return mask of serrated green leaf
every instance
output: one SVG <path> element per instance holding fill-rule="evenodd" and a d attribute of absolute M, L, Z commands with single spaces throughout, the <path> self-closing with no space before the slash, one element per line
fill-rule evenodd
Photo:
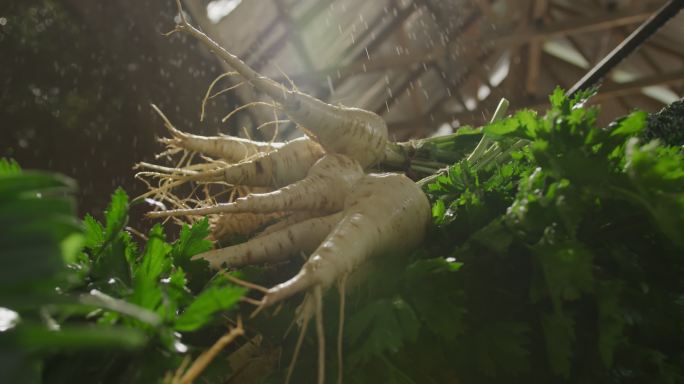
<path fill-rule="evenodd" d="M 399 296 L 392 299 L 381 299 L 370 303 L 350 317 L 345 333 L 348 337 L 351 344 L 355 345 L 354 352 L 349 358 L 354 362 L 363 362 L 387 353 L 395 353 L 406 343 L 414 341 L 417 336 L 420 325 L 412 308 Z"/>
<path fill-rule="evenodd" d="M 12 175 L 21 173 L 21 168 L 17 162 L 14 159 L 0 158 L 0 176 L 5 175 Z"/>
<path fill-rule="evenodd" d="M 436 223 L 440 223 L 443 219 L 444 215 L 446 212 L 446 207 L 443 200 L 437 200 L 432 206 L 432 215 L 433 219 Z"/>
<path fill-rule="evenodd" d="M 497 253 L 504 254 L 513 241 L 513 236 L 510 232 L 504 225 L 502 220 L 495 220 L 477 231 L 471 236 L 471 241 L 472 241 L 480 245 Z"/>
<path fill-rule="evenodd" d="M 533 247 L 537 259 L 541 266 L 549 293 L 556 309 L 560 309 L 562 300 L 577 300 L 582 293 L 592 292 L 594 284 L 592 256 L 589 250 L 579 244 L 567 242 L 561 243 L 550 243 L 539 243 Z"/>
<path fill-rule="evenodd" d="M 529 370 L 529 352 L 527 348 L 530 343 L 528 335 L 530 331 L 529 326 L 523 323 L 511 322 L 489 322 L 481 325 L 472 331 L 467 337 L 468 346 L 480 372 L 491 377 L 497 377 L 503 374 L 516 375 Z"/>
<path fill-rule="evenodd" d="M 532 139 L 536 137 L 539 129 L 540 123 L 536 111 L 524 109 L 519 111 L 515 114 L 515 118 L 518 120 L 520 125 L 524 128 L 524 132 L 526 137 Z"/>
<path fill-rule="evenodd" d="M 464 317 L 466 313 L 465 304 L 465 298 L 454 273 L 460 269 L 463 264 L 455 261 L 448 261 L 443 258 L 417 260 L 407 268 L 405 275 L 404 289 L 406 298 L 414 309 L 418 318 L 422 320 L 423 324 L 435 334 L 448 340 L 452 340 L 466 331 Z"/>
<path fill-rule="evenodd" d="M 60 242 L 60 246 L 63 259 L 65 263 L 70 264 L 76 262 L 77 259 L 83 248 L 85 241 L 85 237 L 80 233 L 73 233 L 65 238 Z"/>
<path fill-rule="evenodd" d="M 159 306 L 162 301 L 163 293 L 159 284 L 157 281 L 148 279 L 140 270 L 134 277 L 134 290 L 129 300 L 133 304 L 137 305 L 143 308 L 154 312 L 158 312 Z"/>
<path fill-rule="evenodd" d="M 206 282 L 210 280 L 213 273 L 209 267 L 209 263 L 203 259 L 192 260 L 192 256 L 212 249 L 213 245 L 207 238 L 210 232 L 208 221 L 206 218 L 196 223 L 191 227 L 184 225 L 178 239 L 173 245 L 171 252 L 171 256 L 175 264 L 184 270 L 187 278 L 189 288 L 194 292 L 198 293 L 204 286 Z"/>
<path fill-rule="evenodd" d="M 88 248 L 92 250 L 102 245 L 104 241 L 104 229 L 100 223 L 92 216 L 87 213 L 83 221 L 84 225 L 85 245 Z"/>
<path fill-rule="evenodd" d="M 675 148 L 664 148 L 660 146 L 658 142 L 651 142 L 644 145 L 639 145 L 638 139 L 632 138 L 627 143 L 625 153 L 625 171 L 632 180 L 645 190 L 660 190 L 664 192 L 679 193 L 684 193 L 684 152 Z"/>
<path fill-rule="evenodd" d="M 122 188 L 117 188 L 112 196 L 111 201 L 105 213 L 105 226 L 104 235 L 105 241 L 109 241 L 115 237 L 118 232 L 122 230 L 126 223 L 128 218 L 128 196 Z"/>
<path fill-rule="evenodd" d="M 550 104 L 551 102 L 552 107 L 557 108 L 561 108 L 567 101 L 567 99 L 565 95 L 563 90 L 559 87 L 556 87 L 553 91 L 549 98 Z"/>
<path fill-rule="evenodd" d="M 169 255 L 172 246 L 165 242 L 163 230 L 160 224 L 156 224 L 149 232 L 146 246 L 141 259 L 134 267 L 133 276 L 133 280 L 134 290 L 131 298 L 131 302 L 149 310 L 165 312 L 165 308 L 160 308 L 160 304 L 162 300 L 163 294 L 160 283 L 161 276 L 170 270 L 172 261 Z"/>
<path fill-rule="evenodd" d="M 195 255 L 209 250 L 213 247 L 212 242 L 207 239 L 210 233 L 208 219 L 204 218 L 196 223 L 191 227 L 186 224 L 183 225 L 178 240 L 173 244 L 173 248 L 171 252 L 172 257 L 175 263 L 183 263 Z"/>
<path fill-rule="evenodd" d="M 143 278 L 152 281 L 157 281 L 162 274 L 168 271 L 172 263 L 170 253 L 172 246 L 165 242 L 165 237 L 162 226 L 158 223 L 148 232 L 148 238 L 141 261 L 136 270 L 136 278 Z"/>
<path fill-rule="evenodd" d="M 546 314 L 542 316 L 542 326 L 546 344 L 546 348 L 549 364 L 553 373 L 566 378 L 570 375 L 571 361 L 573 354 L 573 348 L 575 340 L 574 321 L 570 318 L 558 313 Z"/>
<path fill-rule="evenodd" d="M 647 113 L 642 111 L 633 112 L 619 124 L 619 126 L 611 132 L 611 136 L 633 136 L 638 134 L 644 129 L 646 125 Z"/>
<path fill-rule="evenodd" d="M 187 281 L 185 273 L 183 269 L 177 266 L 176 266 L 167 279 L 162 279 L 160 284 L 165 297 L 166 297 L 164 309 L 161 313 L 165 318 L 168 323 L 173 323 L 177 317 L 180 309 L 187 306 L 193 301 L 194 297 L 192 293 L 187 286 Z"/>
<path fill-rule="evenodd" d="M 521 128 L 520 122 L 515 118 L 511 118 L 498 121 L 488 125 L 483 128 L 483 132 L 487 135 L 494 138 L 498 138 L 508 136 L 515 133 L 521 133 Z"/>
<path fill-rule="evenodd" d="M 206 289 L 183 311 L 174 324 L 174 328 L 179 331 L 187 332 L 197 330 L 211 320 L 214 313 L 232 308 L 244 294 L 246 291 L 243 287 L 227 286 L 221 287 L 213 286 Z"/>
<path fill-rule="evenodd" d="M 182 268 L 176 268 L 169 277 L 169 286 L 173 287 L 178 291 L 186 291 L 186 286 L 187 280 L 184 272 Z M 171 296 L 175 301 L 179 301 L 182 295 L 173 292 Z"/>
<path fill-rule="evenodd" d="M 598 311 L 598 330 L 599 334 L 598 347 L 600 356 L 604 365 L 609 368 L 613 365 L 614 351 L 621 340 L 623 335 L 624 321 L 623 309 L 619 305 L 621 286 L 623 285 L 618 281 L 612 281 L 610 282 L 603 282 L 597 286 L 596 296 Z"/>
<path fill-rule="evenodd" d="M 115 237 L 102 246 L 97 248 L 96 255 L 92 261 L 91 272 L 91 277 L 95 280 L 104 283 L 114 280 L 127 286 L 130 285 L 133 271 L 129 259 L 130 255 L 135 253 L 135 245 L 127 232 L 118 232 Z"/>
<path fill-rule="evenodd" d="M 673 148 L 662 148 L 656 140 L 640 147 L 637 138 L 632 138 L 627 143 L 625 153 L 625 170 L 631 182 L 637 186 L 636 191 L 620 188 L 615 188 L 616 192 L 620 193 L 622 197 L 628 199 L 648 212 L 663 234 L 681 249 L 684 249 L 684 239 L 681 229 L 684 225 L 684 151 Z"/>
<path fill-rule="evenodd" d="M 457 271 L 462 267 L 463 263 L 452 260 L 448 260 L 439 256 L 438 258 L 422 259 L 417 260 L 407 267 L 406 274 L 406 278 L 410 280 L 416 280 L 426 278 L 432 278 L 436 274 L 440 274 L 446 272 L 453 272 Z"/>

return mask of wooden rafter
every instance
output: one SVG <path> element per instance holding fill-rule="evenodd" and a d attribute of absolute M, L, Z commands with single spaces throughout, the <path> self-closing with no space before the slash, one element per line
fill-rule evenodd
<path fill-rule="evenodd" d="M 596 101 L 604 99 L 635 94 L 640 94 L 643 88 L 656 85 L 663 85 L 684 84 L 684 70 L 670 72 L 646 77 L 623 83 L 613 83 L 605 84 L 600 88 L 599 93 L 592 99 Z M 466 122 L 472 121 L 476 124 L 483 124 L 482 116 L 476 116 L 477 121 L 473 121 L 474 110 L 465 112 L 457 113 L 436 112 L 431 119 L 437 123 L 446 121 L 452 119 L 456 119 Z M 538 109 L 545 108 L 548 104 L 548 99 L 545 97 L 538 97 L 530 99 L 520 98 L 512 101 L 510 109 L 512 111 L 517 109 L 526 108 Z M 423 124 L 428 116 L 419 117 L 396 123 L 390 125 L 390 129 L 403 130 Z M 489 100 L 495 100 L 490 96 Z"/>
<path fill-rule="evenodd" d="M 291 15 L 289 10 L 283 2 L 283 0 L 275 0 L 275 4 L 278 12 L 279 18 L 283 20 L 287 33 L 289 36 L 294 48 L 298 54 L 299 58 L 303 63 L 306 71 L 310 71 L 315 69 L 313 62 L 307 49 L 296 21 Z"/>
<path fill-rule="evenodd" d="M 539 39 L 532 39 L 529 44 L 528 51 L 528 58 L 526 80 L 526 92 L 531 95 L 536 95 L 538 91 L 538 87 L 540 71 L 541 55 L 541 45 L 542 41 Z M 532 12 L 532 22 L 536 25 L 544 25 L 544 16 L 547 10 L 547 0 L 534 0 Z"/>
<path fill-rule="evenodd" d="M 516 101 L 511 108 L 546 104 L 545 90 L 539 80 L 550 79 L 558 83 L 568 79 L 568 71 L 579 76 L 584 70 L 562 60 L 548 56 L 543 49 L 545 40 L 563 36 L 590 63 L 597 61 L 595 52 L 589 50 L 585 40 L 574 38 L 580 34 L 609 30 L 617 36 L 626 34 L 629 26 L 647 19 L 656 9 L 657 1 L 635 2 L 621 10 L 609 9 L 596 0 L 587 0 L 578 5 L 556 0 L 527 0 L 516 2 L 516 9 L 527 9 L 522 14 L 509 6 L 510 15 L 501 15 L 493 0 L 469 0 L 461 3 L 483 20 L 486 32 L 478 31 L 467 39 L 457 35 L 439 7 L 427 0 L 396 1 L 384 0 L 378 5 L 381 9 L 388 2 L 384 12 L 375 13 L 367 27 L 355 35 L 354 42 L 336 53 L 338 65 L 317 69 L 307 54 L 301 34 L 306 23 L 318 17 L 334 0 L 300 1 L 296 18 L 290 11 L 292 1 L 274 0 L 268 3 L 279 8 L 275 23 L 265 26 L 245 54 L 250 64 L 259 70 L 290 41 L 293 54 L 303 59 L 302 74 L 288 76 L 298 85 L 308 84 L 307 92 L 325 100 L 341 85 L 359 73 L 389 71 L 388 91 L 383 95 L 383 83 L 379 80 L 363 98 L 374 106 L 382 105 L 376 112 L 384 114 L 400 100 L 408 100 L 404 97 L 427 72 L 439 73 L 447 90 L 423 105 L 413 92 L 416 118 L 389 125 L 397 135 L 416 134 L 408 129 L 429 129 L 456 118 L 463 123 L 482 123 L 501 95 Z M 665 84 L 676 92 L 684 92 L 684 83 L 679 78 L 680 73 L 660 64 L 652 54 L 656 52 L 684 60 L 680 47 L 650 40 L 638 54 L 655 75 L 641 78 L 639 82 L 616 84 L 607 79 L 598 98 L 613 97 L 624 108 L 631 108 L 631 104 L 619 97 L 637 94 L 644 85 Z M 430 10 L 439 31 L 451 34 L 446 43 L 422 49 L 412 49 L 399 55 L 378 53 L 386 51 L 388 41 L 395 35 L 399 41 L 406 22 L 417 10 Z M 510 49 L 512 61 L 508 77 L 494 88 L 489 80 L 491 74 L 483 64 L 483 55 L 501 54 L 500 48 Z M 475 110 L 466 110 L 462 85 L 478 81 L 489 86 L 491 94 L 479 102 Z M 456 113 L 445 105 L 454 101 L 463 105 L 464 111 Z M 459 73 L 449 70 L 458 66 L 468 69 Z M 487 29 L 488 21 L 496 23 L 497 29 Z M 552 66 L 566 69 L 554 74 Z M 267 39 L 277 32 L 282 34 L 276 38 Z M 553 21 L 552 15 L 564 16 Z M 389 112 L 387 119 L 397 118 Z M 592 11 L 582 12 L 578 6 Z M 432 97 L 437 93 L 427 89 Z M 279 81 L 288 82 L 284 76 Z M 269 39 L 269 46 L 262 46 Z M 544 65 L 550 61 L 555 65 Z"/>
<path fill-rule="evenodd" d="M 453 79 L 453 75 L 451 71 L 442 69 L 435 61 L 424 67 L 422 66 L 413 69 L 402 83 L 394 90 L 392 95 L 386 101 L 386 109 L 390 109 L 400 98 L 417 80 L 421 76 L 433 68 L 446 74 L 446 79 L 453 93 L 457 87 L 453 87 L 456 83 Z M 459 28 L 451 30 L 448 36 L 449 40 L 454 38 L 468 29 L 480 18 L 480 12 L 476 10 L 472 12 L 466 17 L 464 22 Z M 420 2 L 425 5 L 429 11 L 434 13 L 439 26 L 444 29 L 448 23 L 442 17 L 436 9 L 435 10 L 429 0 L 425 0 Z M 476 65 L 469 65 L 469 68 L 482 68 Z M 444 56 L 449 62 L 450 55 Z M 376 113 L 383 112 L 377 109 Z M 481 70 L 476 72 L 481 74 Z M 441 103 L 441 100 L 436 103 Z"/>
<path fill-rule="evenodd" d="M 515 46 L 526 43 L 533 39 L 547 39 L 553 37 L 599 31 L 609 28 L 637 23 L 648 18 L 655 9 L 649 9 L 644 11 L 612 12 L 598 17 L 574 19 L 555 25 L 539 28 L 532 27 L 518 32 L 499 32 L 486 37 L 482 37 L 465 42 L 457 41 L 445 46 L 441 45 L 429 50 L 415 51 L 406 55 L 357 60 L 345 65 L 326 68 L 310 73 L 290 76 L 295 81 L 314 78 L 323 78 L 333 75 L 346 76 L 350 74 L 404 68 L 417 64 L 433 62 L 441 59 L 453 52 L 459 52 L 459 58 L 463 58 L 467 61 L 472 60 L 485 46 Z"/>
<path fill-rule="evenodd" d="M 600 92 L 597 96 L 597 99 L 609 97 L 614 97 L 636 93 L 640 93 L 643 88 L 657 85 L 666 86 L 684 83 L 684 70 L 680 70 L 678 71 L 668 72 L 645 77 L 624 83 L 616 83 L 608 84 L 601 88 Z"/>
<path fill-rule="evenodd" d="M 300 25 L 303 27 L 314 18 L 324 11 L 331 2 L 331 0 L 322 0 L 324 1 L 317 2 L 306 11 L 304 15 L 297 19 L 291 18 L 289 20 L 285 19 L 283 13 L 279 11 L 279 16 L 274 24 L 285 23 L 286 31 L 267 47 L 261 51 L 260 55 L 244 60 L 257 71 L 262 70 L 269 60 L 277 55 L 286 45 L 289 38 L 293 37 L 289 32 L 293 30 L 287 26 Z M 279 0 L 276 3 L 277 7 L 281 5 Z M 257 45 L 254 50 L 258 47 Z"/>
<path fill-rule="evenodd" d="M 394 18 L 378 32 L 373 28 L 369 28 L 356 40 L 356 44 L 351 45 L 342 53 L 341 57 L 347 57 L 353 54 L 353 61 L 362 61 L 364 56 L 366 59 L 375 53 L 388 37 L 395 33 L 416 10 L 413 6 L 409 6 L 398 10 Z M 333 89 L 337 88 L 350 77 L 356 73 L 353 72 L 344 72 L 335 77 L 332 83 L 332 89 L 326 88 L 319 97 L 325 99 L 329 96 Z M 370 25 L 381 25 L 384 15 L 381 14 L 372 21 Z M 363 49 L 359 49 L 366 40 L 371 39 Z"/>

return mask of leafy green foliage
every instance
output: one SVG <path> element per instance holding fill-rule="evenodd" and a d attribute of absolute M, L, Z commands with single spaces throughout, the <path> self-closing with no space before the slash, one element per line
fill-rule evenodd
<path fill-rule="evenodd" d="M 493 322 L 480 325 L 463 338 L 473 355 L 472 360 L 478 370 L 486 376 L 495 377 L 504 374 L 512 376 L 529 370 L 528 352 L 526 348 L 529 342 L 528 338 L 529 328 L 526 324 L 515 322 Z"/>
<path fill-rule="evenodd" d="M 214 313 L 233 307 L 246 290 L 231 285 L 221 278 L 211 279 L 206 261 L 192 261 L 191 257 L 212 247 L 206 238 L 210 232 L 206 219 L 191 227 L 184 225 L 179 238 L 172 244 L 167 243 L 161 224 L 156 224 L 150 229 L 144 249 L 140 253 L 128 233 L 122 230 L 127 220 L 128 198 L 123 190 L 119 189 L 112 195 L 112 200 L 105 214 L 105 225 L 101 224 L 91 217 L 86 217 L 87 239 L 86 243 L 93 272 L 90 286 L 96 286 L 112 296 L 125 298 L 129 302 L 154 313 L 161 319 L 164 327 L 151 328 L 163 337 L 168 348 L 172 350 L 180 342 L 172 331 L 194 331 L 212 321 Z M 208 277 L 200 285 L 205 288 L 194 297 L 188 285 L 189 280 Z M 104 313 L 102 319 L 110 324 L 118 322 L 120 317 L 112 313 Z M 124 322 L 150 330 L 149 325 L 141 324 L 135 319 L 123 319 Z M 200 275 L 188 275 L 183 266 Z"/>
<path fill-rule="evenodd" d="M 511 155 L 510 162 L 474 171 L 471 165 L 461 162 L 426 188 L 434 202 L 433 211 L 440 235 L 432 246 L 464 263 L 458 278 L 463 280 L 464 322 L 469 331 L 459 339 L 473 338 L 474 324 L 495 324 L 505 318 L 527 326 L 528 333 L 520 333 L 517 344 L 535 364 L 530 372 L 505 370 L 505 364 L 487 364 L 486 358 L 475 363 L 485 375 L 497 369 L 506 374 L 500 380 L 507 383 L 514 372 L 522 381 L 545 382 L 556 380 L 630 382 L 647 380 L 664 381 L 673 373 L 664 368 L 661 376 L 632 367 L 631 353 L 657 345 L 664 367 L 683 357 L 671 352 L 673 343 L 684 346 L 684 332 L 673 324 L 682 320 L 682 307 L 673 299 L 684 294 L 684 286 L 676 276 L 684 267 L 680 256 L 683 249 L 684 155 L 680 148 L 664 147 L 657 142 L 643 143 L 637 139 L 649 120 L 644 112 L 635 112 L 605 129 L 596 126 L 597 109 L 581 107 L 586 94 L 569 101 L 558 89 L 551 97 L 552 108 L 544 117 L 530 111 L 519 111 L 512 117 L 485 127 L 484 133 L 501 142 L 524 140 L 530 144 Z M 460 376 L 478 382 L 486 379 L 466 366 Z M 655 309 L 646 298 L 657 295 L 672 298 Z M 667 331 L 655 332 L 644 324 L 667 323 Z M 515 353 L 509 352 L 506 358 L 515 360 Z"/>
<path fill-rule="evenodd" d="M 424 188 L 431 201 L 434 226 L 424 246 L 409 256 L 393 255 L 377 258 L 364 271 L 362 287 L 347 288 L 343 345 L 345 353 L 345 380 L 356 382 L 416 383 L 420 382 L 507 383 L 551 382 L 674 383 L 684 380 L 684 283 L 680 277 L 684 271 L 684 151 L 680 148 L 641 140 L 653 117 L 637 111 L 603 129 L 596 124 L 598 109 L 583 107 L 588 92 L 568 100 L 559 88 L 550 96 L 551 109 L 543 116 L 526 109 L 477 131 L 425 143 L 423 150 L 433 156 L 446 149 L 462 148 L 483 133 L 495 141 L 501 152 L 486 150 L 481 160 L 459 162 Z M 207 219 L 181 229 L 178 239 L 170 243 L 160 225 L 153 226 L 139 246 L 127 230 L 128 196 L 121 190 L 115 191 L 102 223 L 86 215 L 82 227 L 73 221 L 73 203 L 65 192 L 74 189 L 68 180 L 48 174 L 21 172 L 13 162 L 0 163 L 0 192 L 0 221 L 20 223 L 0 239 L 12 264 L 8 277 L 27 282 L 20 289 L 0 279 L 2 304 L 20 315 L 20 325 L 1 335 L 0 369 L 14 374 L 24 371 L 61 381 L 73 381 L 72 365 L 96 368 L 82 371 L 79 378 L 93 381 L 151 382 L 180 365 L 185 350 L 197 351 L 206 347 L 226 331 L 218 315 L 233 308 L 246 290 L 231 285 L 224 276 L 212 276 L 206 262 L 192 260 L 193 255 L 211 249 Z M 296 337 L 281 338 L 295 311 L 296 301 L 288 301 L 271 316 L 261 316 L 249 324 L 264 339 L 262 348 L 292 353 Z M 293 263 L 275 269 L 250 267 L 240 271 L 240 277 L 267 285 L 293 275 L 299 266 Z M 305 339 L 295 382 L 311 382 L 318 355 L 312 331 Z M 332 292 L 326 296 L 324 311 L 326 340 L 336 340 L 340 298 Z M 337 370 L 335 342 L 326 342 L 327 368 Z M 209 382 L 223 381 L 230 367 L 212 366 Z M 50 320 L 62 326 L 62 335 L 51 331 L 41 316 L 49 306 Z M 285 366 L 267 379 L 278 383 Z M 83 349 L 108 351 L 102 354 L 82 353 Z M 20 355 L 3 345 L 24 348 Z M 28 265 L 24 250 L 34 257 Z"/>
<path fill-rule="evenodd" d="M 70 313 L 93 309 L 72 297 L 58 294 L 57 289 L 63 290 L 79 278 L 67 265 L 75 261 L 84 241 L 78 221 L 74 217 L 74 203 L 71 194 L 76 186 L 72 180 L 59 175 L 33 171 L 22 171 L 15 162 L 0 158 L 0 220 L 3 230 L 0 234 L 0 245 L 3 250 L 0 254 L 0 320 L 2 324 L 0 332 L 0 380 L 4 382 L 37 382 L 40 377 L 40 359 L 55 350 L 67 351 L 102 348 L 117 349 L 139 349 L 146 341 L 144 334 L 135 330 L 119 327 L 106 327 L 95 324 L 59 324 L 59 319 L 69 317 Z"/>
<path fill-rule="evenodd" d="M 638 140 L 651 117 L 637 111 L 606 128 L 596 126 L 597 108 L 582 106 L 590 91 L 568 100 L 559 88 L 550 97 L 552 108 L 543 116 L 527 109 L 483 128 L 484 134 L 495 140 L 509 160 L 480 163 L 459 162 L 424 188 L 431 199 L 435 229 L 423 249 L 415 253 L 411 262 L 398 266 L 396 258 L 381 264 L 369 277 L 368 293 L 351 297 L 360 303 L 350 312 L 347 328 L 349 375 L 357 382 L 446 382 L 456 380 L 467 383 L 588 382 L 634 383 L 639 382 L 677 382 L 682 379 L 681 364 L 684 360 L 684 285 L 682 281 L 684 242 L 684 152 L 679 148 Z M 414 312 L 418 328 L 403 329 L 394 318 L 393 299 L 399 298 Z"/>
<path fill-rule="evenodd" d="M 182 313 L 175 322 L 174 329 L 181 331 L 194 331 L 206 324 L 212 319 L 212 315 L 217 311 L 230 308 L 235 305 L 244 292 L 244 289 L 230 286 L 213 286 L 204 290 Z"/>
<path fill-rule="evenodd" d="M 4 368 L 2 378 L 15 382 L 38 382 L 41 374 L 56 381 L 73 381 L 74 371 L 62 370 L 60 363 L 62 358 L 87 360 L 89 367 L 102 367 L 90 378 L 121 374 L 124 382 L 149 382 L 143 378 L 158 377 L 176 368 L 182 355 L 188 348 L 182 341 L 183 333 L 196 331 L 214 322 L 218 313 L 234 308 L 246 290 L 232 285 L 224 278 L 211 278 L 206 263 L 192 261 L 191 257 L 210 248 L 208 224 L 205 220 L 192 227 L 184 226 L 179 239 L 169 245 L 159 224 L 153 227 L 141 252 L 129 233 L 124 229 L 128 219 L 128 197 L 122 189 L 115 190 L 103 224 L 87 214 L 81 226 L 74 216 L 74 205 L 70 193 L 75 187 L 72 181 L 58 175 L 36 172 L 22 172 L 16 163 L 2 159 L 0 163 L 0 221 L 9 225 L 0 236 L 0 243 L 4 248 L 0 262 L 0 308 L 4 317 L 15 319 L 8 331 L 0 332 L 0 367 Z M 145 366 L 135 362 L 132 355 L 113 352 L 119 350 L 139 350 L 144 348 L 158 354 L 157 364 Z M 111 371 L 121 364 L 128 366 L 125 373 Z M 188 286 L 189 280 L 197 283 L 196 295 Z M 78 380 L 85 380 L 89 371 L 79 373 Z M 86 350 L 105 351 L 109 353 L 87 354 Z M 197 274 L 187 274 L 183 267 Z"/>
<path fill-rule="evenodd" d="M 349 319 L 348 334 L 349 340 L 352 345 L 357 344 L 352 362 L 356 362 L 356 360 L 367 361 L 376 355 L 380 355 L 386 352 L 396 352 L 407 342 L 411 342 L 415 340 L 418 334 L 418 321 L 412 308 L 400 297 L 377 300 L 360 309 Z"/>
<path fill-rule="evenodd" d="M 463 291 L 452 285 L 454 278 L 453 274 L 461 268 L 462 264 L 440 258 L 433 259 L 419 259 L 407 267 L 404 277 L 404 282 L 407 299 L 416 311 L 418 317 L 429 331 L 448 340 L 453 340 L 466 331 L 463 319 L 465 315 Z"/>

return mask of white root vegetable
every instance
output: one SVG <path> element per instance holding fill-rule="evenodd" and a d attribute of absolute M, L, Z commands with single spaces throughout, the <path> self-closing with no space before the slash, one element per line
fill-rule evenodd
<path fill-rule="evenodd" d="M 332 105 L 295 90 L 288 90 L 280 84 L 256 72 L 239 58 L 227 51 L 205 34 L 189 24 L 185 18 L 181 16 L 181 20 L 174 30 L 189 34 L 201 42 L 258 89 L 273 99 L 284 113 L 305 131 L 307 135 L 320 144 L 326 152 L 344 154 L 357 160 L 364 168 L 381 162 L 385 155 L 388 134 L 386 124 L 382 118 L 375 113 L 361 109 Z"/>
<path fill-rule="evenodd" d="M 219 213 L 238 213 L 242 212 L 265 213 L 283 211 L 325 211 L 334 212 L 342 209 L 347 195 L 357 181 L 363 177 L 363 170 L 357 162 L 342 155 L 326 155 L 315 163 L 311 168 L 306 178 L 275 191 L 261 194 L 252 194 L 230 203 L 217 204 L 213 206 L 191 209 L 182 209 L 152 212 L 148 213 L 148 217 L 159 217 L 214 214 Z"/>
<path fill-rule="evenodd" d="M 167 174 L 174 186 L 186 181 L 221 182 L 233 185 L 260 186 L 280 189 L 264 193 L 252 193 L 229 203 L 197 208 L 152 212 L 150 217 L 207 215 L 221 213 L 221 222 L 214 225 L 214 238 L 246 228 L 254 228 L 263 224 L 268 215 L 290 214 L 245 243 L 206 252 L 194 257 L 207 260 L 213 269 L 286 261 L 301 253 L 311 254 L 294 277 L 269 289 L 258 287 L 264 294 L 254 314 L 299 293 L 304 293 L 304 301 L 298 309 L 296 321 L 302 328 L 286 378 L 289 382 L 310 318 L 315 316 L 319 350 L 318 383 L 325 381 L 325 342 L 323 332 L 322 299 L 324 292 L 338 282 L 340 290 L 340 317 L 344 314 L 344 293 L 347 277 L 355 271 L 363 273 L 362 265 L 377 255 L 403 252 L 418 245 L 423 239 L 431 218 L 431 209 L 427 198 L 419 186 L 402 174 L 364 174 L 364 170 L 382 161 L 392 152 L 385 123 L 378 115 L 364 110 L 331 105 L 296 90 L 290 90 L 258 73 L 187 22 L 181 8 L 181 1 L 177 0 L 181 18 L 174 31 L 186 33 L 199 40 L 256 88 L 274 100 L 276 106 L 304 131 L 307 137 L 276 145 L 270 151 L 262 143 L 232 139 L 221 140 L 185 134 L 167 124 L 173 138 L 165 140 L 167 144 L 238 162 L 224 168 L 208 170 L 197 168 Z M 341 318 L 338 333 L 338 365 L 342 367 L 342 342 L 343 322 Z M 244 221 L 232 228 L 230 218 Z M 254 284 L 242 282 L 244 286 L 254 289 Z"/>
<path fill-rule="evenodd" d="M 213 240 L 220 241 L 226 241 L 237 236 L 250 234 L 254 232 L 284 215 L 284 213 L 278 212 L 262 214 L 257 214 L 250 212 L 232 213 L 217 215 L 210 218 L 211 229 L 212 231 L 211 236 Z"/>
<path fill-rule="evenodd" d="M 246 158 L 254 156 L 260 153 L 268 152 L 281 147 L 285 144 L 278 142 L 271 143 L 255 141 L 238 137 L 224 136 L 201 136 L 178 131 L 172 134 L 174 138 L 163 138 L 159 140 L 161 142 L 172 148 L 181 148 L 190 151 L 195 151 L 214 158 L 219 158 L 231 163 L 235 163 L 241 161 Z"/>
<path fill-rule="evenodd" d="M 294 212 L 285 217 L 278 221 L 266 227 L 260 232 L 255 235 L 255 238 L 261 237 L 288 227 L 297 223 L 313 218 L 325 216 L 330 213 L 318 211 L 301 211 L 299 212 Z"/>
<path fill-rule="evenodd" d="M 422 241 L 430 219 L 430 207 L 426 196 L 416 184 L 405 176 L 396 174 L 369 174 L 359 182 L 345 204 L 344 217 L 323 242 L 313 253 L 295 277 L 270 289 L 261 302 L 264 307 L 272 305 L 288 297 L 317 285 L 326 290 L 340 277 L 351 272 L 373 255 L 413 248 Z"/>
<path fill-rule="evenodd" d="M 281 147 L 270 152 L 260 154 L 243 162 L 214 170 L 201 172 L 188 176 L 184 176 L 183 180 L 187 181 L 224 182 L 235 185 L 258 186 L 283 186 L 304 178 L 310 168 L 324 153 L 322 148 L 316 143 L 306 138 L 300 138 L 284 143 Z"/>
<path fill-rule="evenodd" d="M 307 254 L 311 252 L 319 246 L 323 240 L 342 217 L 342 213 L 336 213 L 331 215 L 309 219 L 285 228 L 234 246 L 213 250 L 196 255 L 194 259 L 202 258 L 208 261 L 212 268 L 218 269 L 226 267 L 237 267 L 246 265 L 268 263 L 275 263 L 288 260 L 292 256 L 303 252 Z"/>
<path fill-rule="evenodd" d="M 271 143 L 255 141 L 238 137 L 222 136 L 203 136 L 186 133 L 177 129 L 156 105 L 152 104 L 152 108 L 159 114 L 172 137 L 159 139 L 159 141 L 165 144 L 171 149 L 178 148 L 198 152 L 211 157 L 220 158 L 232 163 L 238 162 L 255 155 L 259 153 L 268 152 L 283 146 L 283 143 Z"/>

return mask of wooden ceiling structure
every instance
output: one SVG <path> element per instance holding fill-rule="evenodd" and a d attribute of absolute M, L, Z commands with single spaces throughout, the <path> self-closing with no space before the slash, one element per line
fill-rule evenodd
<path fill-rule="evenodd" d="M 438 131 L 444 134 L 461 125 L 480 125 L 488 120 L 501 97 L 509 98 L 512 108 L 545 108 L 548 95 L 556 84 L 568 89 L 639 25 L 664 4 L 664 0 L 297 0 L 185 0 L 186 7 L 196 24 L 219 43 L 264 74 L 327 101 L 372 110 L 383 116 L 388 123 L 391 137 L 397 140 L 428 136 Z M 684 16 L 682 12 L 614 70 L 606 78 L 595 100 L 602 105 L 604 119 L 608 120 L 637 108 L 654 111 L 684 95 Z M 250 112 L 248 124 L 254 126 L 273 119 L 272 112 L 255 109 Z M 248 87 L 241 87 L 236 94 L 246 103 L 259 97 Z"/>

